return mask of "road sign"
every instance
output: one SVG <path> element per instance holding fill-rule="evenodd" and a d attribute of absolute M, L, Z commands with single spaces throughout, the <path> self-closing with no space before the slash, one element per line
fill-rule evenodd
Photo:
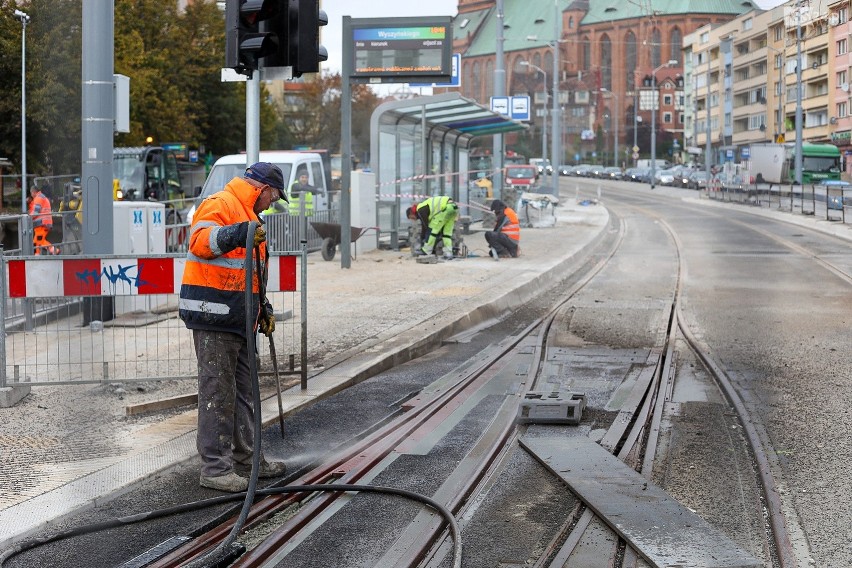
<path fill-rule="evenodd" d="M 743 147 L 741 150 L 741 158 L 744 160 L 748 160 L 750 157 L 750 151 L 749 147 Z"/>
<path fill-rule="evenodd" d="M 632 155 L 632 159 L 637 160 L 639 157 L 639 153 L 637 152 L 633 152 Z"/>
<path fill-rule="evenodd" d="M 491 110 L 498 113 L 508 116 L 510 115 L 510 104 L 509 97 L 505 96 L 501 96 L 499 97 L 491 97 L 490 101 L 491 105 Z"/>
<path fill-rule="evenodd" d="M 632 148 L 632 152 L 634 153 L 638 153 L 640 150 L 641 149 L 637 146 L 635 144 Z"/>
<path fill-rule="evenodd" d="M 511 96 L 511 118 L 515 120 L 524 121 L 530 121 L 530 96 Z"/>

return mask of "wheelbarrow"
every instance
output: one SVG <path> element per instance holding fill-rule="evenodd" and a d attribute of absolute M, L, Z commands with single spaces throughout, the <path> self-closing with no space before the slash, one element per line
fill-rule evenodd
<path fill-rule="evenodd" d="M 340 224 L 319 222 L 311 222 L 310 224 L 322 239 L 321 252 L 322 258 L 327 261 L 333 260 L 335 256 L 337 247 L 341 241 L 341 235 L 342 229 Z M 350 227 L 350 242 L 355 242 L 373 227 L 359 228 L 361 227 Z"/>

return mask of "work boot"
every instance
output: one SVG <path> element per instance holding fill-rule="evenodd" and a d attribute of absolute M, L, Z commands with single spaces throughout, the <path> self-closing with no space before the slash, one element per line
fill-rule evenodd
<path fill-rule="evenodd" d="M 260 460 L 258 478 L 264 478 L 283 477 L 286 472 L 286 466 L 284 462 L 273 462 L 267 461 L 265 457 Z M 238 464 L 251 468 L 252 464 L 251 457 L 241 461 L 235 460 Z"/>
<path fill-rule="evenodd" d="M 248 487 L 248 479 L 244 478 L 232 470 L 226 474 L 218 476 L 200 476 L 200 486 L 226 492 L 235 493 L 245 492 Z"/>
<path fill-rule="evenodd" d="M 443 256 L 445 260 L 453 260 L 454 256 L 453 256 L 452 252 L 446 251 Z"/>
<path fill-rule="evenodd" d="M 496 261 L 499 261 L 499 255 L 496 249 L 492 247 L 491 246 L 489 253 L 492 258 Z"/>

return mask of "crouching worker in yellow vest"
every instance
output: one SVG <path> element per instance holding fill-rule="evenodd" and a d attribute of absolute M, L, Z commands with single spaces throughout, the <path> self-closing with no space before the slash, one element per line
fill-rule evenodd
<path fill-rule="evenodd" d="M 414 253 L 417 255 L 429 255 L 433 253 L 438 237 L 442 237 L 444 258 L 453 259 L 453 246 L 452 239 L 454 224 L 458 214 L 458 205 L 448 196 L 439 196 L 429 198 L 418 204 L 411 205 L 406 216 L 411 220 L 419 219 L 421 224 L 421 236 L 422 248 Z"/>

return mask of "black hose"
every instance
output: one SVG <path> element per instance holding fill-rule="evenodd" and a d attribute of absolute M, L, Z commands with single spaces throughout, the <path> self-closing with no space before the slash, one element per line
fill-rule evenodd
<path fill-rule="evenodd" d="M 249 482 L 242 507 L 238 518 L 226 538 L 214 549 L 187 564 L 185 568 L 200 568 L 207 566 L 208 562 L 217 559 L 236 539 L 243 527 L 247 518 L 256 495 L 261 453 L 261 436 L 262 432 L 261 405 L 257 367 L 255 332 L 255 324 L 257 320 L 257 315 L 254 311 L 253 292 L 253 266 L 252 262 L 253 252 L 259 256 L 260 252 L 259 247 L 254 246 L 255 233 L 259 224 L 255 221 L 250 221 L 248 227 L 245 248 L 246 252 L 244 261 L 245 281 L 245 331 L 252 389 L 254 428 L 252 466 Z M 259 281 L 263 277 L 258 270 L 257 277 Z"/>
<path fill-rule="evenodd" d="M 74 537 L 200 509 L 236 500 L 243 499 L 243 505 L 238 518 L 228 535 L 216 548 L 186 564 L 184 568 L 202 568 L 217 557 L 234 542 L 245 523 L 256 495 L 266 496 L 282 493 L 328 491 L 371 492 L 393 494 L 424 503 L 436 510 L 445 518 L 453 535 L 454 543 L 454 568 L 461 568 L 461 532 L 452 512 L 439 503 L 426 496 L 409 491 L 390 487 L 347 484 L 330 484 L 287 486 L 279 488 L 257 489 L 261 452 L 261 405 L 258 379 L 255 334 L 255 319 L 252 288 L 253 282 L 252 249 L 257 254 L 260 307 L 264 307 L 265 289 L 262 279 L 259 247 L 253 247 L 257 222 L 249 222 L 244 265 L 246 277 L 246 335 L 254 413 L 254 431 L 252 467 L 247 492 L 217 497 L 164 509 L 156 510 L 66 530 L 49 537 L 45 537 L 18 544 L 0 554 L 0 568 L 5 561 L 23 552 L 40 546 Z"/>
<path fill-rule="evenodd" d="M 174 507 L 146 512 L 65 530 L 49 537 L 44 537 L 19 544 L 0 555 L 0 568 L 5 561 L 21 553 L 41 546 L 70 538 L 130 525 L 140 522 L 154 520 L 168 516 L 194 511 L 241 499 L 248 496 L 248 491 L 245 493 L 231 494 L 179 505 Z M 299 485 L 260 489 L 254 493 L 258 496 L 268 496 L 287 493 L 331 491 L 342 492 L 366 492 L 392 494 L 423 503 L 437 511 L 442 515 L 448 524 L 454 540 L 454 568 L 460 568 L 462 555 L 461 532 L 457 522 L 451 511 L 443 505 L 428 497 L 411 491 L 391 487 L 349 484 L 318 484 L 316 485 Z M 212 552 L 192 561 L 188 566 L 210 556 Z M 221 544 L 215 550 L 222 548 Z"/>

